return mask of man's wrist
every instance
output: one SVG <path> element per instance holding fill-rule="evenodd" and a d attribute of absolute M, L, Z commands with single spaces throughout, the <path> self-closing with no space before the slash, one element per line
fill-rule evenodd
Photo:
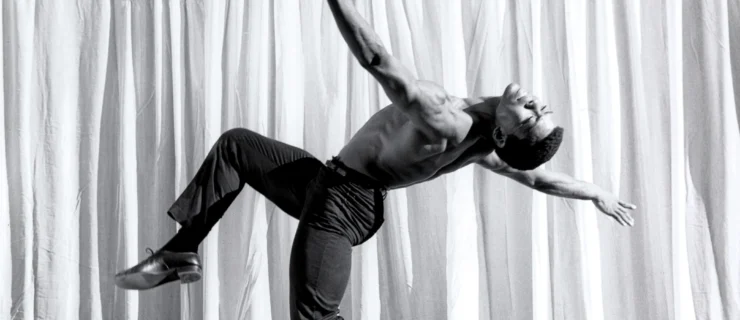
<path fill-rule="evenodd" d="M 607 193 L 605 190 L 598 186 L 594 184 L 591 184 L 591 187 L 592 191 L 590 196 L 590 200 L 593 201 L 597 201 L 602 199 L 606 197 Z"/>

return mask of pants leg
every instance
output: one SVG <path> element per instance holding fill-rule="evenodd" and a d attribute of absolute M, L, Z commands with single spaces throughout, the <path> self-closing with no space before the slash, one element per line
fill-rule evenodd
<path fill-rule="evenodd" d="M 298 227 L 291 252 L 290 265 L 290 308 L 291 320 L 322 320 L 326 319 L 337 320 L 343 319 L 339 314 L 339 306 L 350 278 L 352 245 L 347 238 L 339 234 L 318 229 L 309 225 L 303 219 Z"/>
<path fill-rule="evenodd" d="M 230 129 L 222 134 L 210 151 L 193 179 L 167 212 L 169 215 L 184 227 L 180 230 L 183 235 L 170 242 L 174 246 L 183 239 L 189 239 L 189 249 L 193 249 L 193 243 L 198 244 L 218 221 L 245 185 L 249 185 L 291 216 L 299 218 L 305 197 L 306 187 L 323 165 L 320 161 L 304 150 L 261 135 L 244 128 Z"/>

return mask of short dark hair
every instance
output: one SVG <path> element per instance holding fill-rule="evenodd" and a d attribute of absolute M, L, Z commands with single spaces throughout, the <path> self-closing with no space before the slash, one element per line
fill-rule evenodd
<path fill-rule="evenodd" d="M 563 137 L 564 129 L 561 127 L 556 127 L 551 133 L 544 138 L 537 141 L 533 141 L 520 139 L 511 135 L 507 136 L 504 146 L 502 148 L 496 147 L 495 151 L 501 160 L 513 168 L 522 171 L 532 170 L 547 162 L 555 155 L 561 144 Z"/>

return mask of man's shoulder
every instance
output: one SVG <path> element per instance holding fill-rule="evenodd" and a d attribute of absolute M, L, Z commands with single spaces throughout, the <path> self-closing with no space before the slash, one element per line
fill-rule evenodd
<path fill-rule="evenodd" d="M 444 87 L 436 82 L 428 80 L 418 79 L 416 81 L 419 86 L 422 86 L 427 89 L 432 89 L 446 91 Z"/>
<path fill-rule="evenodd" d="M 440 84 L 436 82 L 427 80 L 417 80 L 417 84 L 418 90 L 420 94 L 433 97 L 440 101 L 449 102 L 447 101 L 461 102 L 465 102 L 463 107 L 477 104 L 483 102 L 485 97 L 475 98 L 456 96 L 455 94 L 451 93 L 444 87 Z"/>
<path fill-rule="evenodd" d="M 442 86 L 435 82 L 426 80 L 418 80 L 416 85 L 417 89 L 415 102 L 420 103 L 428 103 L 443 104 L 447 101 L 453 97 Z"/>

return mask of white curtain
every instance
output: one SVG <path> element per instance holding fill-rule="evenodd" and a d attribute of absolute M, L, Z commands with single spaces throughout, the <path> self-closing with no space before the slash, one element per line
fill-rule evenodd
<path fill-rule="evenodd" d="M 433 181 L 390 193 L 386 201 L 387 221 L 376 238 L 354 249 L 351 282 L 340 309 L 347 319 L 740 319 L 740 3 L 736 0 L 690 0 L 622 1 L 357 0 L 356 5 L 394 55 L 421 78 L 436 81 L 458 96 L 500 95 L 507 83 L 518 82 L 552 106 L 567 135 L 560 153 L 544 167 L 596 183 L 637 204 L 635 227 L 626 229 L 598 212 L 591 203 L 547 197 L 473 165 Z M 288 259 L 296 222 L 252 190 L 245 189 L 201 247 L 205 279 L 185 287 L 172 284 L 142 293 L 115 288 L 112 275 L 146 257 L 145 247 L 158 248 L 176 232 L 176 224 L 164 213 L 194 174 L 212 143 L 228 128 L 245 127 L 310 151 L 322 160 L 336 154 L 366 119 L 389 102 L 374 80 L 352 58 L 324 1 L 294 0 L 2 0 L 1 5 L 0 150 L 0 319 L 288 319 Z"/>

